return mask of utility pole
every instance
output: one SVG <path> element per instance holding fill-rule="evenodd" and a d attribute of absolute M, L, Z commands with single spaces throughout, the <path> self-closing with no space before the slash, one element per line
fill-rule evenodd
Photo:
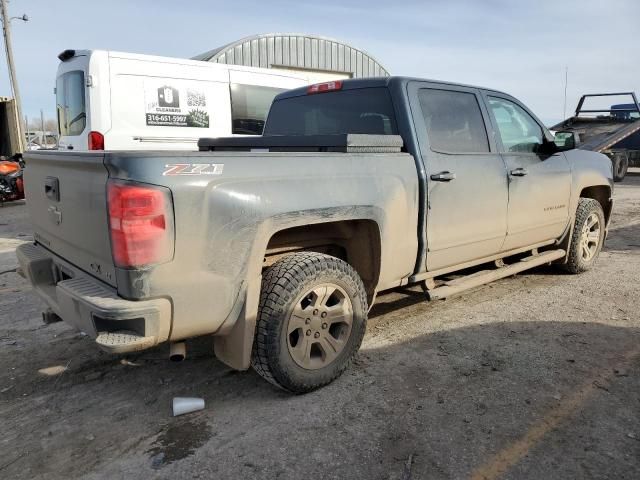
<path fill-rule="evenodd" d="M 565 69 L 565 75 L 564 94 L 563 115 L 562 120 L 566 119 L 566 111 L 567 95 L 568 75 L 568 66 L 566 66 Z"/>
<path fill-rule="evenodd" d="M 8 12 L 6 0 L 0 0 L 0 14 L 2 18 L 3 29 L 5 48 L 11 86 L 16 107 L 16 120 L 19 150 L 24 152 L 24 146 L 25 140 L 24 135 L 24 131 L 22 123 L 22 109 L 18 83 L 16 77 L 15 65 L 13 57 L 11 37 L 11 31 L 10 18 Z"/>

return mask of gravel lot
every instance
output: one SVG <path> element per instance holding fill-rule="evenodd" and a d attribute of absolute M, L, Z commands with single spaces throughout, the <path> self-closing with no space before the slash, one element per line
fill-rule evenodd
<path fill-rule="evenodd" d="M 45 327 L 39 318 L 42 305 L 26 282 L 16 274 L 15 246 L 31 237 L 24 204 L 17 202 L 0 208 L 0 380 L 0 479 L 224 478 L 421 479 L 481 478 L 537 479 L 598 478 L 640 479 L 640 180 L 640 169 L 617 186 L 613 224 L 606 246 L 594 271 L 578 276 L 563 275 L 548 267 L 490 284 L 445 301 L 428 303 L 419 289 L 400 290 L 383 295 L 372 312 L 367 335 L 357 362 L 337 381 L 320 391 L 295 397 L 277 391 L 252 372 L 234 372 L 213 358 L 211 338 L 190 341 L 187 361 L 170 364 L 166 345 L 141 354 L 116 357 L 100 352 L 87 337 L 60 323 Z M 173 396 L 198 396 L 206 399 L 205 411 L 172 419 L 169 407 Z"/>

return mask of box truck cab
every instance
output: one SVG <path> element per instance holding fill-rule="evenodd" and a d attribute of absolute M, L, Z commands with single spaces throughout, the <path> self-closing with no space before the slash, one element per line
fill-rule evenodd
<path fill-rule="evenodd" d="M 60 141 L 60 148 L 77 151 L 98 150 L 196 150 L 198 138 L 236 135 L 260 135 L 272 100 L 279 92 L 309 84 L 305 75 L 267 69 L 228 65 L 191 60 L 98 50 L 66 50 L 59 55 L 61 62 L 58 68 L 55 90 Z"/>

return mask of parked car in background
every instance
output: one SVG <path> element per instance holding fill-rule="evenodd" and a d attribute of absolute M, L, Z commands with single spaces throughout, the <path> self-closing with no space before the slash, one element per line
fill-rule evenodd
<path fill-rule="evenodd" d="M 572 274 L 592 268 L 603 245 L 613 206 L 610 160 L 602 154 L 574 149 L 572 133 L 563 132 L 558 146 L 541 122 L 517 99 L 496 90 L 426 80 L 394 77 L 328 82 L 282 93 L 273 101 L 262 137 L 200 139 L 200 152 L 32 152 L 27 155 L 26 188 L 35 242 L 17 247 L 21 269 L 48 306 L 47 321 L 61 318 L 89 334 L 107 352 L 130 352 L 201 335 L 214 335 L 216 357 L 236 369 L 254 368 L 266 380 L 290 392 L 301 393 L 326 385 L 342 373 L 362 344 L 368 313 L 379 291 L 419 283 L 433 300 L 543 264 L 555 263 Z"/>
<path fill-rule="evenodd" d="M 228 65 L 192 60 L 98 50 L 66 50 L 59 55 L 60 60 L 55 87 L 60 148 L 77 151 L 98 150 L 197 150 L 197 138 L 236 135 L 260 135 L 272 100 L 280 92 L 308 84 L 307 78 L 302 74 L 267 69 Z"/>

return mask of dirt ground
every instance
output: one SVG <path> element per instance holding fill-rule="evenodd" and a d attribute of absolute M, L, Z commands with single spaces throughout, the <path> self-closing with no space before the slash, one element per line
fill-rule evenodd
<path fill-rule="evenodd" d="M 89 338 L 61 323 L 45 327 L 39 318 L 42 305 L 27 283 L 15 273 L 15 246 L 31 237 L 24 204 L 5 205 L 0 211 L 0 479 L 223 478 L 420 479 L 484 478 L 529 479 L 640 479 L 640 170 L 634 171 L 615 191 L 616 203 L 610 237 L 595 269 L 579 276 L 562 275 L 547 267 L 491 284 L 442 302 L 428 303 L 419 289 L 400 290 L 383 295 L 373 310 L 361 354 L 343 376 L 328 387 L 304 396 L 291 396 L 274 389 L 252 372 L 234 372 L 213 358 L 211 338 L 190 341 L 187 361 L 170 364 L 166 345 L 141 354 L 116 357 L 100 352 Z M 174 396 L 197 396 L 206 399 L 205 411 L 172 419 L 169 407 Z"/>

